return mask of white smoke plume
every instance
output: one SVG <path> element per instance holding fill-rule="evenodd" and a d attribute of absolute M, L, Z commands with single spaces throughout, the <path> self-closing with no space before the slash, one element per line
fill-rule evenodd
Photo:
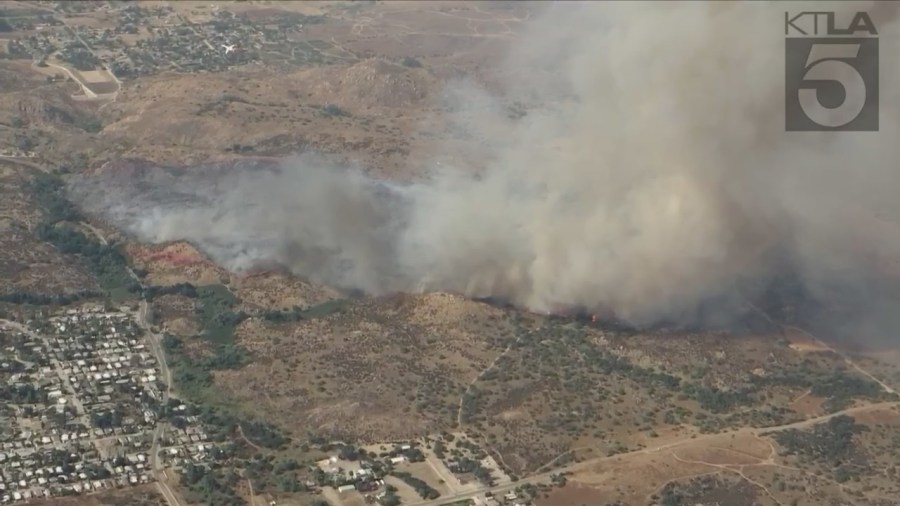
<path fill-rule="evenodd" d="M 226 176 L 213 187 L 200 182 L 179 181 L 192 205 L 168 203 L 136 189 L 127 195 L 93 192 L 88 181 L 74 187 L 84 202 L 146 241 L 192 240 L 232 269 L 275 262 L 314 280 L 371 292 L 439 290 L 500 299 L 537 310 L 586 309 L 637 323 L 697 318 L 697 309 L 711 300 L 736 300 L 790 269 L 809 293 L 822 293 L 834 285 L 866 291 L 870 282 L 900 272 L 900 166 L 900 81 L 895 56 L 900 50 L 895 4 L 871 2 L 812 4 L 749 2 L 580 2 L 550 4 L 531 24 L 508 61 L 511 81 L 505 94 L 536 106 L 511 129 L 500 131 L 477 128 L 503 107 L 487 107 L 471 127 L 493 147 L 487 168 L 476 173 L 466 166 L 427 171 L 416 185 L 391 185 L 307 156 L 284 162 L 278 171 Z M 877 27 L 881 46 L 880 132 L 786 132 L 784 126 L 784 11 L 821 10 L 834 10 L 843 25 L 855 11 L 868 11 Z"/>

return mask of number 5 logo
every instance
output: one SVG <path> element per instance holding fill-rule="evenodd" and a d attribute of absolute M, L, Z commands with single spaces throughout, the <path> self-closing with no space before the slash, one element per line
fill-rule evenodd
<path fill-rule="evenodd" d="M 861 44 L 815 44 L 811 46 L 806 63 L 806 72 L 802 81 L 829 81 L 838 83 L 844 89 L 844 101 L 835 108 L 826 107 L 819 101 L 819 89 L 802 87 L 798 91 L 799 103 L 807 117 L 819 125 L 835 128 L 848 124 L 862 112 L 866 102 L 866 83 L 857 69 L 843 60 L 856 60 Z"/>
<path fill-rule="evenodd" d="M 877 99 L 878 95 L 877 38 L 857 39 L 835 38 L 825 39 L 795 38 L 787 39 L 786 72 L 786 125 L 788 130 L 840 130 L 873 131 L 878 129 Z"/>

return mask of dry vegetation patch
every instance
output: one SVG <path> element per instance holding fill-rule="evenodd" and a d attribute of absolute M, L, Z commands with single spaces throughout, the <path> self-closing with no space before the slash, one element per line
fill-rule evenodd
<path fill-rule="evenodd" d="M 180 283 L 191 283 L 197 285 L 206 285 L 227 282 L 230 276 L 228 272 L 214 263 L 207 257 L 193 246 L 183 241 L 156 245 L 145 245 L 134 243 L 128 246 L 127 251 L 133 262 L 135 268 L 145 273 L 144 282 L 153 285 L 172 285 Z"/>
<path fill-rule="evenodd" d="M 554 506 L 564 504 L 617 504 L 653 504 L 649 499 L 667 483 L 673 480 L 709 473 L 709 468 L 701 465 L 678 463 L 670 455 L 660 454 L 639 454 L 629 458 L 614 458 L 595 464 L 568 477 L 566 486 L 552 490 L 548 496 L 538 501 L 538 506 Z M 576 500 L 580 502 L 569 502 Z"/>
<path fill-rule="evenodd" d="M 455 424 L 459 399 L 469 382 L 500 353 L 499 346 L 490 342 L 507 338 L 512 332 L 512 325 L 503 311 L 478 303 L 442 295 L 419 297 L 403 296 L 355 301 L 326 316 L 278 325 L 252 318 L 237 329 L 237 342 L 253 355 L 254 362 L 238 370 L 216 372 L 217 385 L 238 401 L 260 405 L 284 428 L 299 435 L 311 431 L 345 436 L 354 440 L 375 441 L 422 435 L 451 427 Z"/>
<path fill-rule="evenodd" d="M 279 272 L 256 272 L 232 277 L 231 288 L 241 301 L 244 307 L 255 309 L 290 309 L 298 307 L 304 308 L 340 298 L 341 294 L 333 289 L 303 281 L 291 275 Z"/>
<path fill-rule="evenodd" d="M 829 483 L 852 496 L 865 495 L 873 498 L 900 497 L 900 435 L 900 412 L 895 408 L 878 409 L 847 416 L 836 417 L 807 429 L 792 429 L 769 435 L 778 446 L 778 465 L 795 470 L 795 480 L 781 480 L 785 485 L 775 484 L 776 488 L 796 489 L 811 477 Z"/>
<path fill-rule="evenodd" d="M 0 294 L 23 292 L 38 294 L 62 294 L 97 290 L 97 284 L 81 263 L 66 257 L 53 246 L 36 238 L 31 229 L 40 222 L 42 214 L 30 197 L 28 182 L 34 169 L 25 168 L 0 161 L 0 248 L 4 252 L 0 257 Z"/>

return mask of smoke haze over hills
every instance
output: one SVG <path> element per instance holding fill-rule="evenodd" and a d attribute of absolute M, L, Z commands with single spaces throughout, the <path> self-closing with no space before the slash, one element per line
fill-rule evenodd
<path fill-rule="evenodd" d="M 479 128 L 501 113 L 500 100 L 468 87 L 456 88 L 480 105 L 466 118 L 494 149 L 487 168 L 475 174 L 465 166 L 427 170 L 419 182 L 404 185 L 373 180 L 354 168 L 339 167 L 325 159 L 305 154 L 269 169 L 250 171 L 198 168 L 181 171 L 142 171 L 142 182 L 112 193 L 101 177 L 76 182 L 72 191 L 86 207 L 148 242 L 189 239 L 231 269 L 278 264 L 315 281 L 375 293 L 398 291 L 453 291 L 476 297 L 494 297 L 537 310 L 586 309 L 642 325 L 665 320 L 690 322 L 711 317 L 725 319 L 788 272 L 812 298 L 842 291 L 852 294 L 857 307 L 852 331 L 880 335 L 900 328 L 890 318 L 895 299 L 878 284 L 887 277 L 900 275 L 900 142 L 900 85 L 893 56 L 900 48 L 895 5 L 866 2 L 827 3 L 844 20 L 848 13 L 868 9 L 878 29 L 881 48 L 880 132 L 784 132 L 784 11 L 803 4 L 751 2 L 633 3 L 581 2 L 549 5 L 528 28 L 507 61 L 510 75 L 529 76 L 508 84 L 507 95 L 536 106 L 509 131 Z"/>

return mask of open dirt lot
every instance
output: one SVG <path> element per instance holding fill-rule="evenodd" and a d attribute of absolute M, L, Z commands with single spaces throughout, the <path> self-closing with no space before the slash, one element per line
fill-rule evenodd
<path fill-rule="evenodd" d="M 145 485 L 125 490 L 109 491 L 81 497 L 57 498 L 33 501 L 28 503 L 37 506 L 163 506 L 167 504 L 164 498 L 158 493 L 154 485 Z"/>
<path fill-rule="evenodd" d="M 105 70 L 93 70 L 91 71 L 81 71 L 77 72 L 77 76 L 96 94 L 106 94 L 113 93 L 118 90 L 118 85 L 114 77 Z"/>
<path fill-rule="evenodd" d="M 416 462 L 414 463 L 406 462 L 395 467 L 400 471 L 407 472 L 424 481 L 430 486 L 438 491 L 442 496 L 446 496 L 451 490 L 445 481 L 438 475 L 433 467 L 427 462 Z M 451 476 L 453 474 L 448 472 Z"/>

